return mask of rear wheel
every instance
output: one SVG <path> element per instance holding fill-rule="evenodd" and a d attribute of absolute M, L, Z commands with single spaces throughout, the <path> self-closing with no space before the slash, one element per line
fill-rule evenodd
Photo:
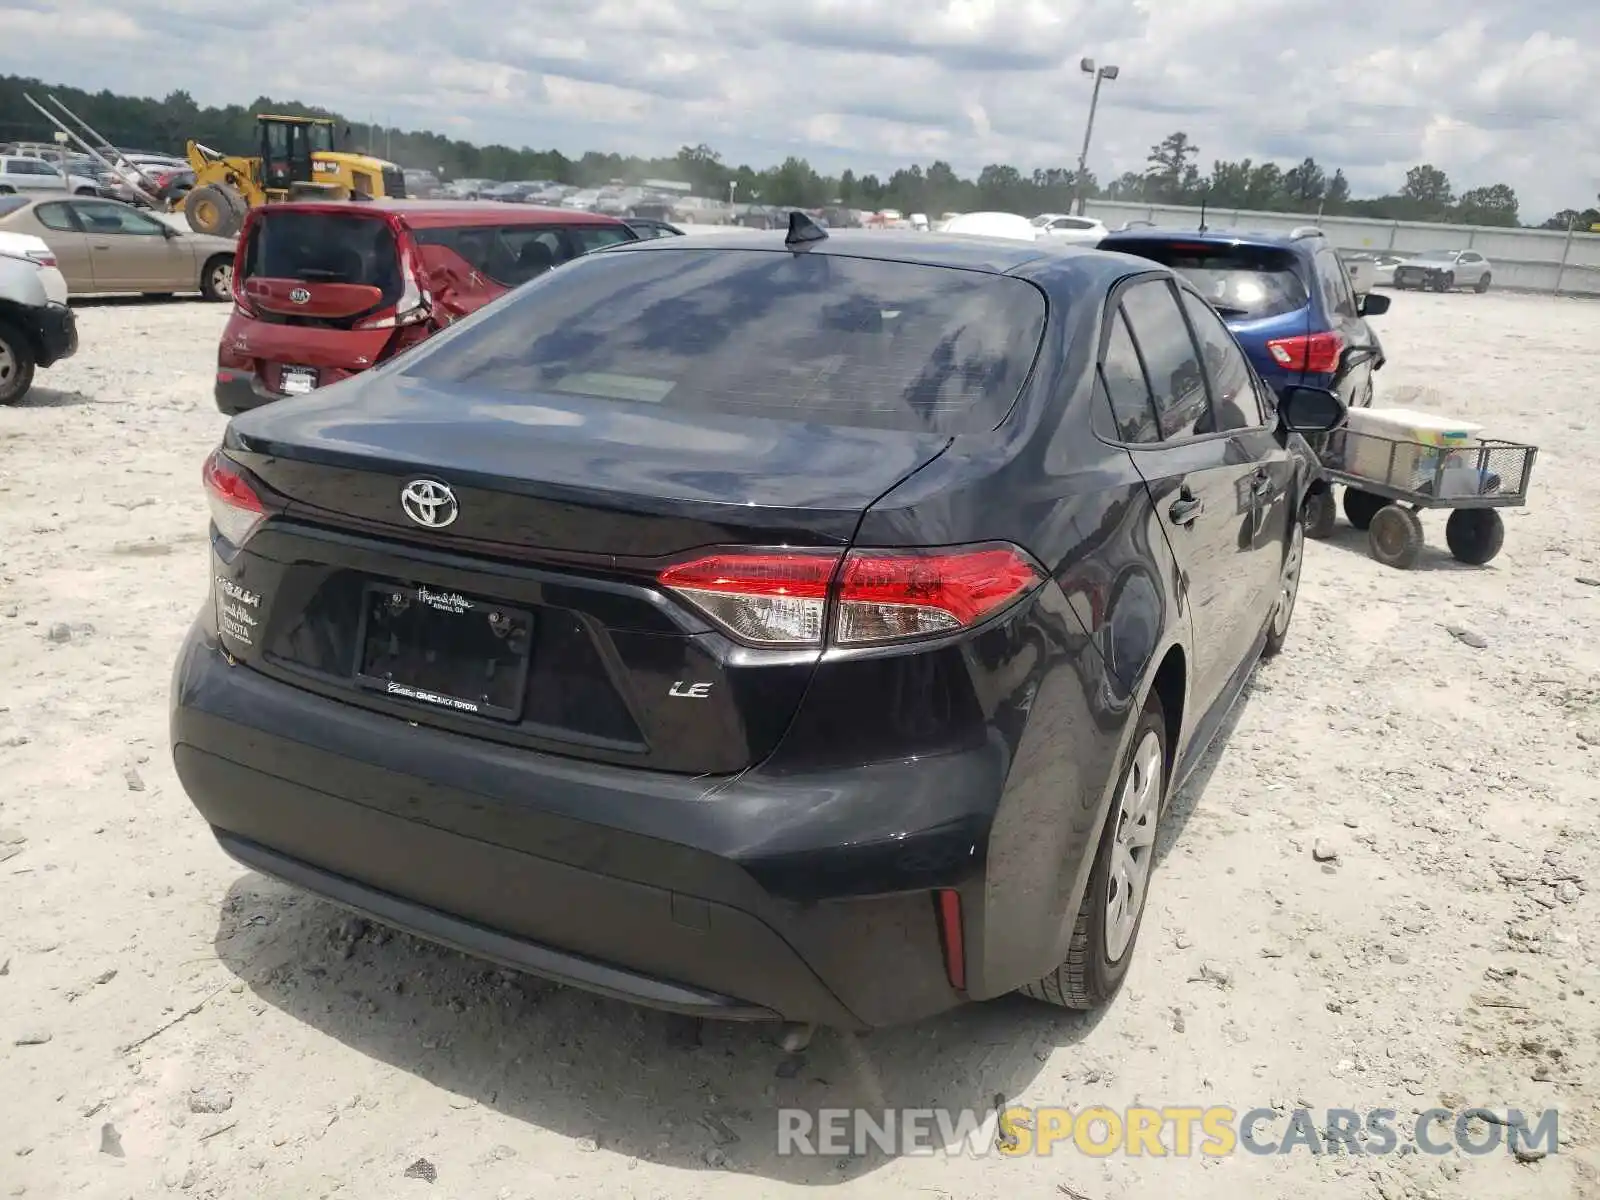
<path fill-rule="evenodd" d="M 1389 503 L 1385 498 L 1350 487 L 1345 487 L 1342 504 L 1346 516 L 1352 526 L 1359 530 L 1366 531 L 1369 527 L 1375 514 Z"/>
<path fill-rule="evenodd" d="M 1368 530 L 1370 549 L 1373 557 L 1385 565 L 1400 569 L 1410 569 L 1418 560 L 1425 539 L 1420 519 L 1414 511 L 1397 504 L 1388 504 L 1374 515 Z"/>
<path fill-rule="evenodd" d="M 215 255 L 205 263 L 200 280 L 200 289 L 204 299 L 214 302 L 225 302 L 231 299 L 232 290 L 233 258 L 227 255 Z"/>
<path fill-rule="evenodd" d="M 228 237 L 234 236 L 241 226 L 246 205 L 233 189 L 220 185 L 210 184 L 194 188 L 184 197 L 183 209 L 189 225 L 196 232 L 215 236 Z"/>
<path fill-rule="evenodd" d="M 0 404 L 9 404 L 20 400 L 30 387 L 35 371 L 35 357 L 32 345 L 20 329 L 7 321 L 0 321 Z"/>
<path fill-rule="evenodd" d="M 1480 294 L 1486 293 L 1490 289 L 1492 278 L 1491 274 L 1486 272 L 1479 280 L 1475 286 L 1475 291 Z"/>
<path fill-rule="evenodd" d="M 1503 547 L 1505 530 L 1502 518 L 1494 509 L 1459 509 L 1452 512 L 1446 523 L 1446 542 L 1452 554 L 1458 561 L 1472 565 L 1483 565 L 1493 560 Z"/>
<path fill-rule="evenodd" d="M 1020 989 L 1025 995 L 1063 1007 L 1082 1010 L 1097 1008 L 1113 996 L 1126 975 L 1142 917 L 1154 856 L 1157 830 L 1165 795 L 1166 777 L 1165 723 L 1159 699 L 1152 695 L 1140 717 L 1117 786 L 1082 903 L 1077 914 L 1066 960 L 1043 978 Z"/>

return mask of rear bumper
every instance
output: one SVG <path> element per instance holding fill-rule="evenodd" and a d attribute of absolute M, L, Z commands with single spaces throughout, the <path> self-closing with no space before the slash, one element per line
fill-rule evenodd
<path fill-rule="evenodd" d="M 711 1017 L 802 1021 L 864 1029 L 918 1019 L 964 1002 L 948 980 L 932 888 L 950 886 L 973 898 L 968 925 L 980 920 L 983 850 L 1000 777 L 989 751 L 865 767 L 824 778 L 761 778 L 758 771 L 716 782 L 592 764 L 502 747 L 339 704 L 227 662 L 203 619 L 187 639 L 176 669 L 172 697 L 172 743 L 179 779 L 226 851 L 245 864 L 387 923 L 493 961 L 632 1002 Z"/>
<path fill-rule="evenodd" d="M 214 393 L 217 407 L 223 414 L 231 416 L 246 412 L 284 397 L 265 387 L 257 375 L 252 372 L 233 369 L 218 369 Z"/>
<path fill-rule="evenodd" d="M 40 313 L 37 326 L 39 345 L 38 366 L 48 367 L 75 354 L 78 347 L 78 337 L 75 314 L 64 304 L 51 304 L 46 306 Z"/>

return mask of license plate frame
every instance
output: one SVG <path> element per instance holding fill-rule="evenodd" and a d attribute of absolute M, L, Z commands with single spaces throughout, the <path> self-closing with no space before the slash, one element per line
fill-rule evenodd
<path fill-rule="evenodd" d="M 451 590 L 371 581 L 363 587 L 361 615 L 356 642 L 355 682 L 363 688 L 418 707 L 511 723 L 520 721 L 531 667 L 536 621 L 532 611 L 465 596 Z M 471 626 L 480 619 L 487 623 L 490 638 L 506 642 L 514 660 L 508 666 L 501 660 L 490 674 L 505 666 L 510 677 L 496 694 L 462 695 L 466 688 L 420 678 L 418 656 L 429 663 L 442 648 L 437 640 L 444 630 L 453 629 L 459 635 L 471 636 Z M 380 620 L 407 621 L 403 634 L 390 627 L 390 638 L 405 638 L 409 644 L 389 657 L 407 659 L 394 664 L 400 669 L 384 671 L 374 655 L 373 638 L 384 636 L 384 630 L 374 626 Z M 464 659 L 487 666 L 487 658 L 455 655 L 457 665 Z M 524 644 L 519 651 L 512 644 L 519 629 Z M 504 635 L 494 632 L 497 621 L 507 627 Z M 403 598 L 404 604 L 396 609 L 395 598 Z M 450 626 L 453 621 L 466 622 L 460 626 Z M 379 614 L 379 605 L 390 611 Z"/>
<path fill-rule="evenodd" d="M 320 386 L 320 373 L 317 368 L 300 365 L 282 365 L 279 370 L 279 391 L 283 394 L 289 396 L 309 394 Z"/>

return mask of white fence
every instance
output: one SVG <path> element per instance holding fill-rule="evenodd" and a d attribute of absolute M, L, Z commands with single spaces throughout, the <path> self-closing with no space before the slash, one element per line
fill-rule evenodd
<path fill-rule="evenodd" d="M 1512 228 L 1391 221 L 1341 216 L 1315 216 L 1208 207 L 1205 217 L 1208 228 L 1279 232 L 1316 224 L 1338 250 L 1408 253 L 1434 249 L 1474 249 L 1491 261 L 1494 286 L 1560 294 L 1600 297 L 1600 234 Z M 1148 221 L 1160 226 L 1193 229 L 1199 225 L 1200 208 L 1111 201 L 1088 201 L 1087 212 L 1114 230 L 1130 219 Z"/>

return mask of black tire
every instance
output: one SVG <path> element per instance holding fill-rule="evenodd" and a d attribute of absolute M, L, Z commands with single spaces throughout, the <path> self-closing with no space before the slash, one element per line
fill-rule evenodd
<path fill-rule="evenodd" d="M 198 233 L 224 237 L 235 236 L 242 224 L 245 206 L 242 198 L 230 188 L 219 185 L 204 185 L 190 190 L 184 198 L 183 209 L 190 228 Z"/>
<path fill-rule="evenodd" d="M 1450 514 L 1446 524 L 1446 540 L 1452 556 L 1464 564 L 1482 566 L 1493 560 L 1503 547 L 1505 532 L 1504 521 L 1495 509 L 1457 509 Z"/>
<path fill-rule="evenodd" d="M 1324 486 L 1319 490 L 1308 494 L 1304 501 L 1302 515 L 1306 536 L 1318 540 L 1323 540 L 1331 536 L 1336 526 L 1337 506 L 1331 487 Z"/>
<path fill-rule="evenodd" d="M 1134 928 L 1116 961 L 1111 961 L 1107 952 L 1107 912 L 1110 906 L 1111 865 L 1124 792 L 1146 739 L 1153 734 L 1159 747 L 1159 776 L 1149 851 L 1153 870 L 1155 837 L 1159 832 L 1159 818 L 1166 799 L 1168 753 L 1163 712 L 1159 699 L 1152 694 L 1140 716 L 1127 755 L 1118 776 L 1111 809 L 1107 817 L 1083 899 L 1076 917 L 1066 960 L 1041 979 L 1020 989 L 1024 995 L 1061 1007 L 1086 1011 L 1100 1007 L 1116 993 L 1127 973 L 1136 944 L 1152 876 L 1147 873 Z"/>
<path fill-rule="evenodd" d="M 1490 289 L 1492 279 L 1492 275 L 1486 272 L 1475 285 L 1474 289 L 1476 293 L 1481 294 L 1488 292 Z"/>
<path fill-rule="evenodd" d="M 81 187 L 74 190 L 74 195 L 82 197 L 96 197 L 98 194 L 98 189 L 91 187 Z"/>
<path fill-rule="evenodd" d="M 1397 504 L 1387 504 L 1374 515 L 1368 530 L 1370 552 L 1375 559 L 1384 565 L 1399 569 L 1409 569 L 1418 561 L 1424 542 L 1423 530 L 1420 519 L 1414 511 Z"/>
<path fill-rule="evenodd" d="M 229 302 L 232 298 L 232 286 L 233 256 L 218 253 L 207 260 L 202 269 L 200 280 L 200 292 L 205 300 L 216 303 Z"/>
<path fill-rule="evenodd" d="M 12 404 L 22 399 L 29 389 L 35 375 L 36 359 L 33 344 L 21 330 L 7 321 L 0 320 L 0 405 Z"/>
<path fill-rule="evenodd" d="M 0 184 L 0 195 L 15 194 L 15 188 L 10 185 Z"/>
<path fill-rule="evenodd" d="M 1375 514 L 1389 503 L 1386 498 L 1351 487 L 1346 487 L 1343 494 L 1342 507 L 1347 519 L 1354 528 L 1364 531 L 1368 529 Z"/>
<path fill-rule="evenodd" d="M 1262 650 L 1262 657 L 1267 660 L 1280 655 L 1286 641 L 1296 603 L 1304 558 L 1304 544 L 1308 531 L 1303 518 L 1291 524 L 1280 574 L 1280 587 L 1268 628 L 1268 635 Z M 1331 496 L 1328 507 L 1330 520 L 1332 518 Z"/>
<path fill-rule="evenodd" d="M 1441 294 L 1452 290 L 1455 286 L 1455 279 L 1453 273 L 1446 272 L 1437 278 L 1437 289 Z"/>

